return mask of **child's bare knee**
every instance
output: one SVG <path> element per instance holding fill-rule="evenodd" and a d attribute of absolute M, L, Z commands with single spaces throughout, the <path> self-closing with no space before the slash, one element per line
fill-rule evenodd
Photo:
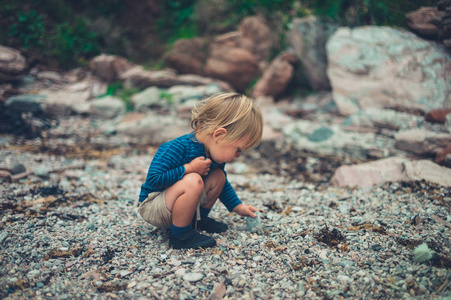
<path fill-rule="evenodd" d="M 204 183 L 202 178 L 199 174 L 195 173 L 191 173 L 185 175 L 182 180 L 184 180 L 187 185 L 188 185 L 190 189 L 194 189 L 202 191 L 204 187 Z"/>

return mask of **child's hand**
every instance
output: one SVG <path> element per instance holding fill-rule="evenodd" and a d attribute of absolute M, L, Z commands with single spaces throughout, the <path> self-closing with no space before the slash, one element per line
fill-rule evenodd
<path fill-rule="evenodd" d="M 236 213 L 241 216 L 250 216 L 255 218 L 256 216 L 257 215 L 253 212 L 259 212 L 259 210 L 251 205 L 239 204 L 232 210 Z"/>
<path fill-rule="evenodd" d="M 211 161 L 209 158 L 206 158 L 202 156 L 203 157 L 198 157 L 194 159 L 189 163 L 185 165 L 185 173 L 197 173 L 202 176 L 207 175 L 210 169 Z"/>

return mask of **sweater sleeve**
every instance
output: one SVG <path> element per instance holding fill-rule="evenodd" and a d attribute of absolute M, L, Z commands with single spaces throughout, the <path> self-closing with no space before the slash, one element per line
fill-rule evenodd
<path fill-rule="evenodd" d="M 185 168 L 183 163 L 185 154 L 183 146 L 178 143 L 173 143 L 167 147 L 160 147 L 159 151 L 156 154 L 149 168 L 145 184 L 155 190 L 163 190 L 169 187 L 181 179 L 185 173 Z"/>
<path fill-rule="evenodd" d="M 222 191 L 219 197 L 220 201 L 224 204 L 229 211 L 230 212 L 238 205 L 242 203 L 242 202 L 238 197 L 235 191 L 229 182 L 227 178 L 227 173 L 223 170 L 226 176 L 226 180 Z"/>

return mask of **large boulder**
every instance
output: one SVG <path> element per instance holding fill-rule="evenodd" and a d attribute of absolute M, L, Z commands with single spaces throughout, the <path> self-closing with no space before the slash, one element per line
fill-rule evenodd
<path fill-rule="evenodd" d="M 180 73 L 187 74 L 193 74 L 212 77 L 227 82 L 235 89 L 242 92 L 248 88 L 251 82 L 257 78 L 266 65 L 275 39 L 270 29 L 266 24 L 264 20 L 258 17 L 246 17 L 239 25 L 237 31 L 230 32 L 217 36 L 209 45 L 203 38 L 185 39 L 181 39 L 175 42 L 174 47 L 165 56 L 165 61 L 166 65 Z"/>
<path fill-rule="evenodd" d="M 225 36 L 221 36 L 213 42 L 210 48 L 210 55 L 206 62 L 205 71 L 207 75 L 227 82 L 235 89 L 241 92 L 245 91 L 249 85 L 260 73 L 258 61 L 252 53 L 244 48 L 234 47 L 235 42 L 233 36 L 229 35 Z"/>
<path fill-rule="evenodd" d="M 329 40 L 326 47 L 328 55 L 329 63 L 327 72 L 332 86 L 334 100 L 341 114 L 348 115 L 369 107 L 383 107 L 402 104 L 407 106 L 411 103 L 432 109 L 451 106 L 451 57 L 442 46 L 422 39 L 411 33 L 387 27 L 366 26 L 352 29 L 348 28 L 341 28 L 335 32 Z"/>
<path fill-rule="evenodd" d="M 206 59 L 206 44 L 203 38 L 195 38 L 193 39 L 180 39 L 175 42 L 173 47 L 170 52 L 165 55 L 165 64 L 169 67 L 175 69 L 180 73 L 191 74 L 204 75 L 203 65 Z"/>
<path fill-rule="evenodd" d="M 246 49 L 250 51 L 254 55 L 258 62 L 265 63 L 269 58 L 273 44 L 274 39 L 271 30 L 262 18 L 254 16 L 244 18 L 239 25 L 238 30 L 242 36 L 241 46 Z"/>
<path fill-rule="evenodd" d="M 336 29 L 336 27 L 330 24 L 322 23 L 313 16 L 302 18 L 297 18 L 292 21 L 292 27 L 289 33 L 289 42 L 299 60 L 301 61 L 303 68 L 302 70 L 309 82 L 312 88 L 316 90 L 326 90 L 330 89 L 330 83 L 327 74 L 327 66 L 326 43 L 329 38 Z"/>
<path fill-rule="evenodd" d="M 0 81 L 17 81 L 22 79 L 27 69 L 27 63 L 25 58 L 19 51 L 9 47 L 1 46 L 0 44 Z"/>

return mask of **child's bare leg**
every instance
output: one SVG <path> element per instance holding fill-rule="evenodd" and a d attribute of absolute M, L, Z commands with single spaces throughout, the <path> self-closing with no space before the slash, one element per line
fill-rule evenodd
<path fill-rule="evenodd" d="M 172 213 L 172 224 L 179 227 L 187 226 L 191 223 L 202 193 L 204 186 L 203 180 L 199 174 L 195 173 L 191 173 L 185 175 L 182 179 L 167 189 L 165 198 L 166 206 Z"/>
<path fill-rule="evenodd" d="M 226 180 L 224 172 L 219 169 L 215 169 L 217 170 L 212 171 L 205 180 L 205 189 L 207 196 L 207 203 L 200 208 L 200 212 L 201 218 L 197 223 L 197 229 L 204 230 L 210 233 L 220 233 L 225 231 L 228 229 L 228 225 L 224 223 L 220 222 L 208 217 L 209 212 L 217 200 L 223 189 Z"/>
<path fill-rule="evenodd" d="M 208 209 L 211 209 L 217 200 L 222 191 L 223 188 L 226 180 L 225 175 L 223 171 L 219 169 L 215 169 L 209 174 L 205 180 L 205 188 L 207 199 L 207 203 L 204 205 L 201 206 Z"/>
<path fill-rule="evenodd" d="M 179 181 L 166 190 L 165 202 L 167 207 L 172 213 L 171 235 L 169 238 L 169 245 L 175 249 L 192 248 L 204 248 L 217 246 L 214 238 L 201 234 L 191 228 L 191 223 L 199 202 L 204 188 L 204 184 L 201 176 L 196 173 L 188 173 Z"/>

